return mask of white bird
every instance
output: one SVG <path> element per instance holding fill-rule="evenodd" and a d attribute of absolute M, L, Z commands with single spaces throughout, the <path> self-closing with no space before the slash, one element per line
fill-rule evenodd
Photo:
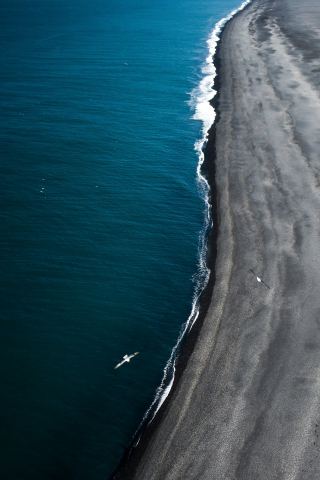
<path fill-rule="evenodd" d="M 134 357 L 135 356 L 141 352 L 135 352 L 134 354 L 127 356 L 129 355 L 126 355 L 124 356 L 122 361 L 118 364 L 115 366 L 115 370 L 116 369 L 126 362 L 130 362 L 130 359 Z"/>
<path fill-rule="evenodd" d="M 259 283 L 263 283 L 269 290 L 270 288 L 260 277 L 259 278 L 251 268 L 250 270 L 256 277 L 256 278 Z"/>

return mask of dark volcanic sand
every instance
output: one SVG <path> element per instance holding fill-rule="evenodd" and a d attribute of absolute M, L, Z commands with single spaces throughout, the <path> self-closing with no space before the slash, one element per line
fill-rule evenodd
<path fill-rule="evenodd" d="M 148 429 L 144 449 L 138 449 L 124 471 L 119 470 L 117 479 L 132 478 L 139 480 L 234 480 L 263 480 L 320 479 L 320 313 L 320 1 L 256 0 L 230 21 L 224 29 L 218 55 L 219 71 L 219 119 L 216 126 L 216 178 L 219 226 L 215 284 L 210 305 L 191 356 L 153 431 Z M 254 270 L 270 287 L 258 282 L 249 269 Z"/>

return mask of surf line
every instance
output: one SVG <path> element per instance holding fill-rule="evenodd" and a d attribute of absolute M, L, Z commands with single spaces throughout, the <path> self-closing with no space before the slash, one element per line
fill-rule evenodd
<path fill-rule="evenodd" d="M 209 131 L 215 120 L 216 113 L 210 102 L 217 93 L 213 88 L 216 75 L 216 68 L 214 64 L 214 56 L 221 31 L 225 24 L 236 14 L 245 8 L 252 0 L 245 0 L 238 9 L 233 10 L 228 16 L 220 20 L 215 26 L 210 37 L 207 41 L 209 52 L 206 62 L 202 69 L 203 77 L 199 84 L 190 94 L 191 98 L 189 104 L 195 111 L 193 119 L 202 121 L 202 135 L 200 139 L 196 141 L 194 147 L 199 158 L 197 168 L 197 181 L 200 194 L 205 203 L 205 218 L 203 227 L 200 233 L 199 244 L 198 267 L 197 272 L 194 276 L 195 286 L 191 312 L 187 320 L 183 325 L 177 341 L 165 366 L 162 380 L 157 390 L 153 401 L 149 408 L 146 412 L 138 429 L 135 435 L 134 448 L 138 445 L 141 437 L 138 433 L 145 424 L 150 425 L 162 405 L 168 396 L 174 382 L 176 361 L 180 345 L 185 336 L 190 332 L 199 315 L 200 307 L 199 302 L 201 294 L 208 282 L 210 275 L 210 270 L 206 263 L 206 254 L 208 233 L 212 227 L 210 197 L 209 198 L 210 188 L 209 184 L 202 172 L 202 167 L 204 160 L 204 151 L 208 138 Z"/>

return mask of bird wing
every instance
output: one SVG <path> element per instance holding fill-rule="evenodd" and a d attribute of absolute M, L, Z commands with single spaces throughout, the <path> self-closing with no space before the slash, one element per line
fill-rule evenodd
<path fill-rule="evenodd" d="M 137 355 L 137 354 L 141 352 L 135 352 L 135 353 L 129 356 L 128 358 L 130 359 Z"/>
<path fill-rule="evenodd" d="M 264 285 L 269 289 L 271 288 L 262 280 L 261 280 Z"/>
<path fill-rule="evenodd" d="M 124 359 L 123 361 L 122 361 L 118 364 L 115 366 L 115 370 L 116 369 L 122 365 L 125 361 Z"/>

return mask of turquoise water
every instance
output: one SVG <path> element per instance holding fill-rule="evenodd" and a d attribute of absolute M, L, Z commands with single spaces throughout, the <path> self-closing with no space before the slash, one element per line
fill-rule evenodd
<path fill-rule="evenodd" d="M 1 190 L 1 355 L 1 478 L 11 480 L 93 480 L 106 478 L 116 465 L 154 397 L 166 364 L 183 324 L 190 314 L 195 284 L 192 279 L 197 272 L 199 236 L 204 221 L 205 207 L 197 186 L 197 155 L 193 146 L 201 136 L 202 122 L 192 119 L 196 102 L 190 102 L 190 94 L 203 78 L 202 68 L 208 53 L 206 42 L 217 22 L 241 4 L 235 0 L 167 0 L 157 3 L 141 0 L 45 0 L 13 0 L 5 2 L 0 2 L 1 72 L 1 115 L 0 120 L 2 185 Z M 113 369 L 124 354 L 141 353 L 119 369 Z"/>

